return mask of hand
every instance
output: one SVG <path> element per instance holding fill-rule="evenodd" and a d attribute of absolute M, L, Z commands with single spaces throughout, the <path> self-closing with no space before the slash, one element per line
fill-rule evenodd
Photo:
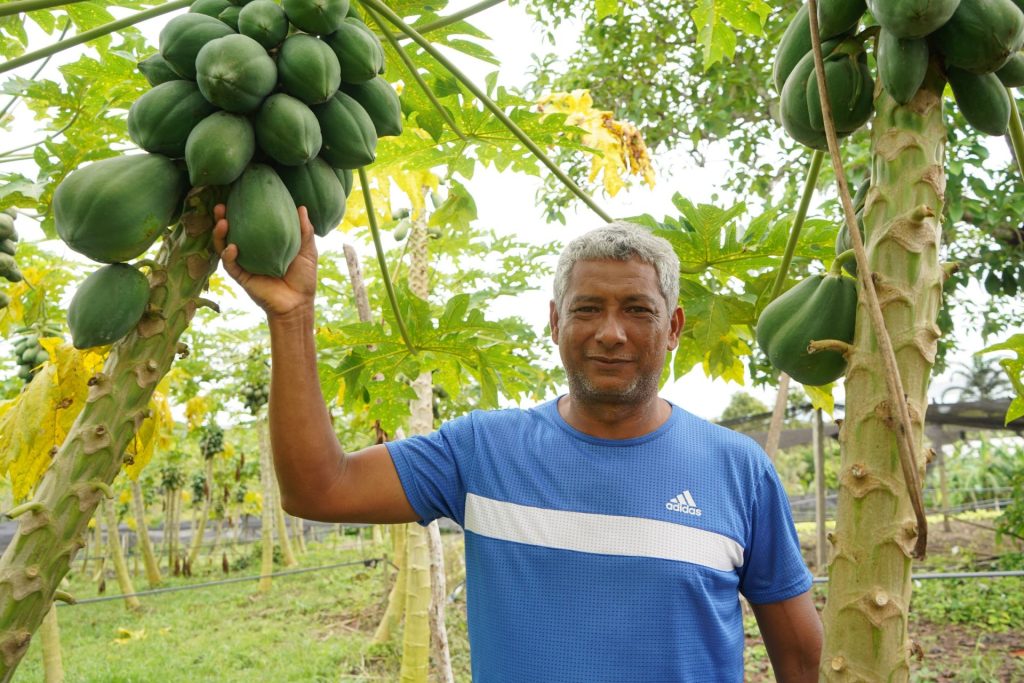
<path fill-rule="evenodd" d="M 279 278 L 249 273 L 237 264 L 238 249 L 236 245 L 228 245 L 225 238 L 229 229 L 224 203 L 214 206 L 215 225 L 213 235 L 214 249 L 218 252 L 228 274 L 240 284 L 253 301 L 263 309 L 269 318 L 300 314 L 306 309 L 312 311 L 317 279 L 317 252 L 314 240 L 314 232 L 305 207 L 298 208 L 301 237 L 299 250 L 283 277 Z"/>

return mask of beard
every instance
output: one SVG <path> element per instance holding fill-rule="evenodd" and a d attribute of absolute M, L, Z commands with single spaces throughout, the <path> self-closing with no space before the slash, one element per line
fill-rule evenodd
<path fill-rule="evenodd" d="M 566 375 L 570 395 L 574 401 L 589 404 L 639 405 L 657 395 L 659 377 L 654 375 L 640 375 L 636 377 L 626 386 L 621 388 L 609 389 L 598 388 L 583 371 L 575 370 L 567 370 Z"/>

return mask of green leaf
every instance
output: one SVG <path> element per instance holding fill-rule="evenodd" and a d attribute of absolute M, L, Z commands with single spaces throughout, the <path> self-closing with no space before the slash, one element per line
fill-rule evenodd
<path fill-rule="evenodd" d="M 734 58 L 737 42 L 735 28 L 742 32 L 755 35 L 762 35 L 764 24 L 771 10 L 770 6 L 760 0 L 698 0 L 691 15 L 698 28 L 698 44 L 702 48 L 703 66 L 705 72 L 718 61 L 728 62 Z"/>
<path fill-rule="evenodd" d="M 610 16 L 618 14 L 619 10 L 619 4 L 618 0 L 596 0 L 596 17 L 598 21 Z"/>

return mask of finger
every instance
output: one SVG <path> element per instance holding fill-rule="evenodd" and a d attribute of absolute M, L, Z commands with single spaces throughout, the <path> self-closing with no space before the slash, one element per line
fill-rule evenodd
<path fill-rule="evenodd" d="M 226 218 L 226 205 L 222 203 L 219 203 L 214 206 L 214 217 L 215 221 L 219 221 Z"/>
<path fill-rule="evenodd" d="M 220 252 L 220 256 L 226 272 L 234 279 L 242 285 L 252 276 L 242 268 L 237 262 L 238 249 L 236 245 L 229 245 Z"/>
<path fill-rule="evenodd" d="M 228 226 L 226 219 L 220 217 L 215 224 L 213 232 L 213 247 L 216 253 L 222 254 L 227 246 L 226 237 Z"/>
<path fill-rule="evenodd" d="M 312 253 L 314 260 L 316 256 L 314 233 L 314 229 L 308 217 L 308 209 L 304 206 L 300 206 L 298 209 L 300 228 L 300 252 L 307 253 Z"/>

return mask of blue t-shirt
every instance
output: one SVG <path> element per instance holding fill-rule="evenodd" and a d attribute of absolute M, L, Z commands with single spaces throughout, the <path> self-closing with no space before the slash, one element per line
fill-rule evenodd
<path fill-rule="evenodd" d="M 598 439 L 574 429 L 558 413 L 556 400 L 528 410 L 477 411 L 443 425 L 437 432 L 387 444 L 409 502 L 425 523 L 446 516 L 465 528 L 468 624 L 473 678 L 478 683 L 661 682 L 742 681 L 744 638 L 739 593 L 755 604 L 781 601 L 808 591 L 812 578 L 802 559 L 786 496 L 766 455 L 752 440 L 673 406 L 670 418 L 654 432 L 627 440 Z"/>

